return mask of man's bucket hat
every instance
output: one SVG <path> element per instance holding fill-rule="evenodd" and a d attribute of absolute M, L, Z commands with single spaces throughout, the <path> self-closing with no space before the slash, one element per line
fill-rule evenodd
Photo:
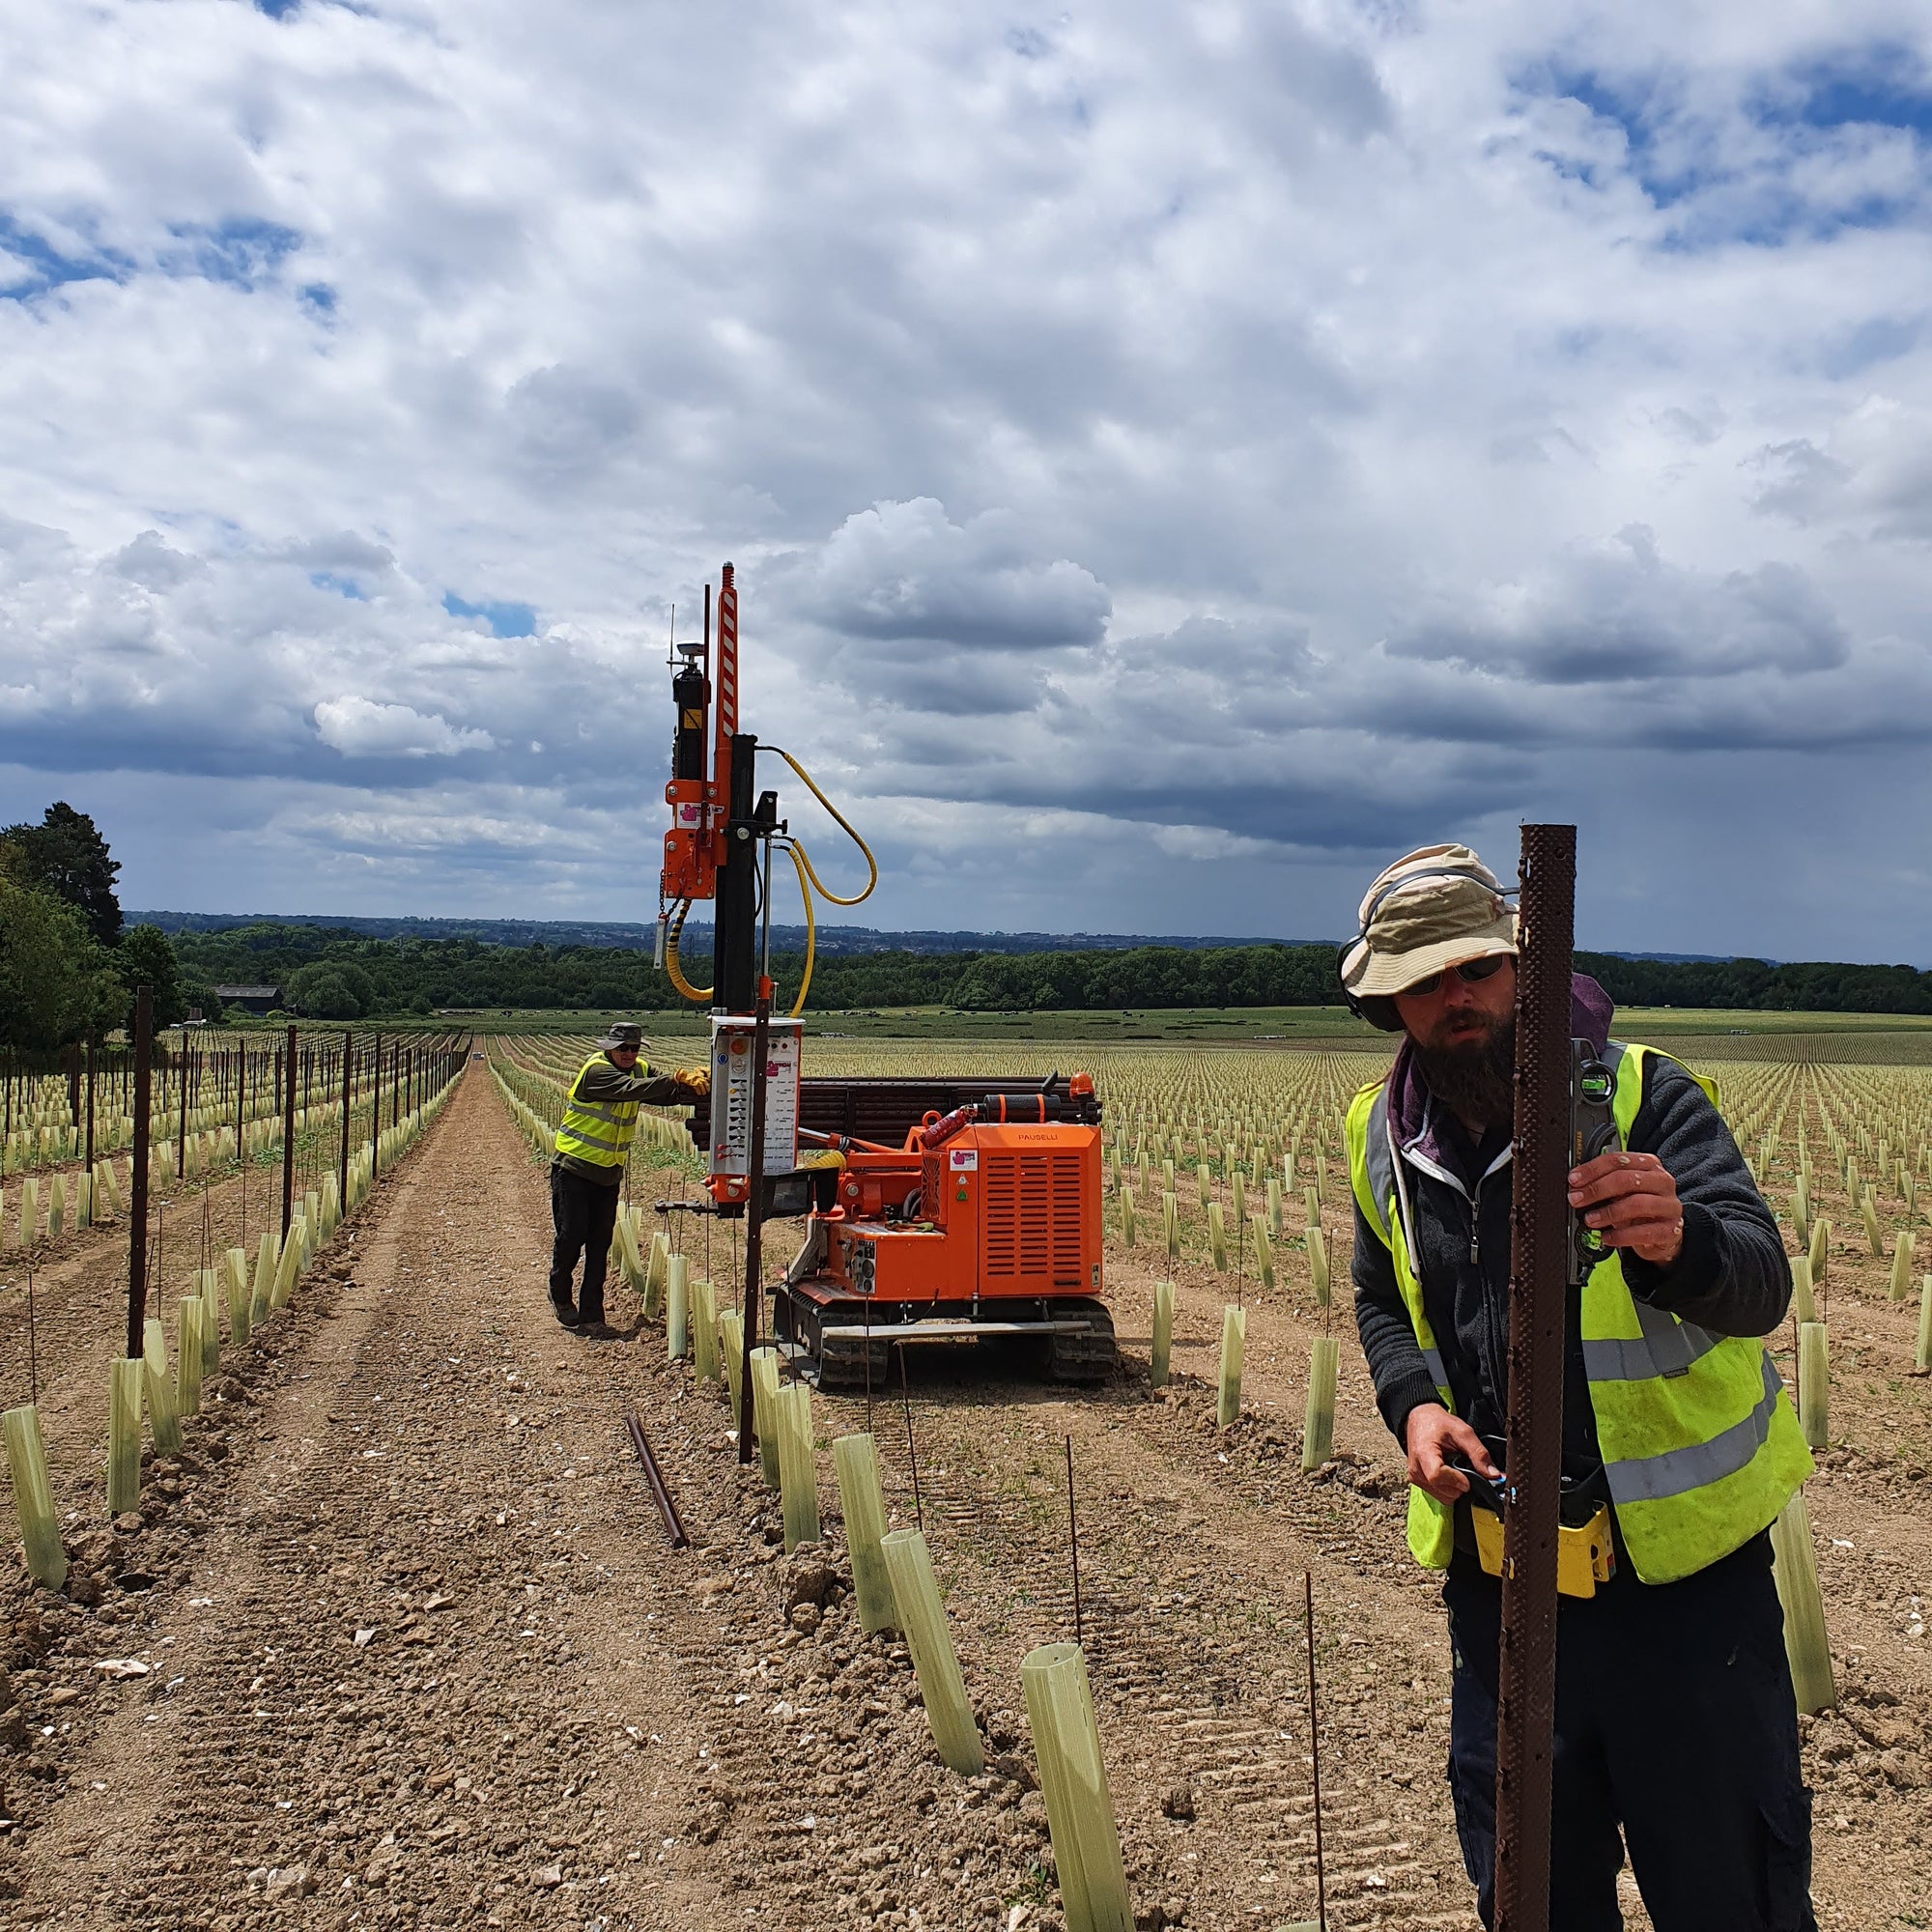
<path fill-rule="evenodd" d="M 636 1023 L 616 1022 L 611 1025 L 606 1035 L 595 1041 L 597 1048 L 607 1051 L 618 1048 L 630 1047 L 642 1051 L 645 1044 L 641 1026 Z"/>
<path fill-rule="evenodd" d="M 1357 999 L 1389 996 L 1454 965 L 1489 955 L 1517 953 L 1517 923 L 1498 880 L 1468 846 L 1445 842 L 1412 851 L 1380 872 L 1359 905 L 1357 937 L 1344 950 L 1340 969 L 1343 986 Z"/>

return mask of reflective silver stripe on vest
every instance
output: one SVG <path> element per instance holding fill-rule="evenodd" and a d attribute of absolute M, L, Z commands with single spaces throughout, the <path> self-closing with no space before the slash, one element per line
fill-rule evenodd
<path fill-rule="evenodd" d="M 1591 1381 L 1629 1381 L 1675 1378 L 1686 1374 L 1693 1363 L 1719 1346 L 1722 1338 L 1695 1324 L 1680 1321 L 1633 1294 L 1632 1301 L 1644 1334 L 1639 1338 L 1584 1339 L 1581 1345 L 1585 1374 Z"/>
<path fill-rule="evenodd" d="M 1645 1458 L 1607 1463 L 1605 1468 L 1613 1501 L 1620 1507 L 1638 1502 L 1666 1499 L 1712 1485 L 1747 1466 L 1766 1441 L 1782 1383 L 1768 1353 L 1761 1355 L 1763 1397 L 1747 1415 L 1708 1441 Z"/>
<path fill-rule="evenodd" d="M 587 1146 L 605 1149 L 614 1152 L 622 1151 L 623 1141 L 621 1137 L 611 1138 L 596 1134 L 575 1126 L 558 1129 L 559 1137 L 567 1137 Z"/>
<path fill-rule="evenodd" d="M 1372 1104 L 1365 1125 L 1365 1168 L 1370 1193 L 1378 1214 L 1385 1212 L 1385 1206 L 1395 1189 L 1394 1165 L 1389 1145 L 1387 1122 L 1387 1091 L 1385 1084 Z M 1391 1231 L 1385 1228 L 1380 1230 L 1386 1241 Z"/>
<path fill-rule="evenodd" d="M 636 1103 L 601 1103 L 574 1098 L 567 1103 L 572 1111 L 591 1116 L 613 1125 L 624 1125 L 628 1120 L 635 1119 L 635 1112 L 628 1116 L 622 1115 L 616 1110 L 621 1106 L 630 1106 L 635 1109 Z"/>
<path fill-rule="evenodd" d="M 1388 1211 L 1384 1205 L 1394 1200 L 1395 1211 L 1413 1271 L 1413 1249 L 1408 1237 L 1408 1203 L 1395 1157 L 1388 1123 L 1386 1085 L 1374 1100 L 1365 1127 L 1366 1174 L 1378 1212 Z M 1443 1358 L 1438 1348 L 1431 1346 L 1420 1349 L 1429 1373 L 1438 1391 L 1450 1386 Z M 1388 1230 L 1387 1240 L 1392 1252 L 1394 1229 Z"/>

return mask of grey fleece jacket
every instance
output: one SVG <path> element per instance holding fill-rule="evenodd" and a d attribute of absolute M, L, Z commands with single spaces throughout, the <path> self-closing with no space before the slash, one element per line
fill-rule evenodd
<path fill-rule="evenodd" d="M 1508 1129 L 1493 1129 L 1479 1146 L 1428 1094 L 1405 1046 L 1390 1073 L 1398 1144 L 1405 1151 L 1425 1308 L 1443 1357 L 1458 1412 L 1499 1449 L 1504 1429 L 1512 1192 Z M 1791 1292 L 1790 1268 L 1776 1219 L 1756 1188 L 1726 1124 L 1688 1071 L 1675 1061 L 1653 1054 L 1646 1063 L 1643 1097 L 1628 1141 L 1631 1150 L 1655 1153 L 1676 1181 L 1685 1222 L 1682 1252 L 1667 1269 L 1624 1253 L 1621 1265 L 1632 1295 L 1719 1334 L 1761 1337 L 1783 1321 Z M 1402 1445 L 1410 1409 L 1438 1398 L 1396 1285 L 1392 1257 L 1357 1208 L 1352 1267 L 1358 1328 L 1384 1421 Z M 1602 1463 L 1580 1350 L 1577 1294 L 1568 1310 L 1564 1416 L 1565 1473 L 1585 1477 Z M 1588 982 L 1604 1009 L 1588 1032 L 1601 1042 L 1608 1027 L 1608 1002 Z"/>
<path fill-rule="evenodd" d="M 692 1097 L 671 1076 L 654 1075 L 647 1064 L 639 1062 L 635 1073 L 626 1074 L 606 1057 L 584 1068 L 571 1092 L 576 1098 L 607 1104 L 633 1099 L 643 1105 L 674 1105 Z M 624 1170 L 622 1163 L 607 1166 L 584 1161 L 575 1156 L 554 1153 L 553 1166 L 601 1184 L 614 1187 L 620 1183 Z"/>

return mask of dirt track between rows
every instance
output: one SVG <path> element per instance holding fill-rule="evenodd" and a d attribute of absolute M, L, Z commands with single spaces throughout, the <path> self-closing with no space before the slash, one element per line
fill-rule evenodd
<path fill-rule="evenodd" d="M 859 1634 L 839 1586 L 836 1526 L 824 1563 L 775 1556 L 776 1509 L 736 1461 L 722 1398 L 665 1361 L 660 1329 L 594 1345 L 557 1330 L 541 1294 L 549 1218 L 544 1182 L 481 1066 L 472 1066 L 439 1123 L 299 1289 L 296 1306 L 221 1379 L 178 1465 L 152 1464 L 141 1524 L 99 1522 L 95 1368 L 74 1368 L 48 1410 L 60 1502 L 97 1513 L 69 1529 L 82 1604 L 14 1589 L 12 1665 L 22 1732 L 5 1774 L 13 1828 L 0 1842 L 0 1922 L 118 1926 L 500 1925 L 662 1928 L 1057 1925 L 1042 1804 L 1031 1785 L 1017 1665 L 1033 1643 L 1072 1634 L 1064 1460 L 1071 1436 L 1080 1514 L 1082 1617 L 1136 1904 L 1147 1925 L 1267 1929 L 1314 1914 L 1301 1573 L 1314 1576 L 1320 1662 L 1330 1924 L 1474 1926 L 1442 1781 L 1449 1657 L 1433 1588 L 1401 1550 L 1401 1491 L 1352 1339 L 1345 1348 L 1337 1464 L 1320 1481 L 1297 1471 L 1301 1379 L 1317 1314 L 1284 1293 L 1251 1303 L 1245 1419 L 1214 1431 L 1209 1381 L 1227 1278 L 1182 1268 L 1174 1388 L 1155 1396 L 1136 1369 L 1093 1396 L 916 1365 L 909 1398 L 924 1518 L 993 1762 L 970 1782 L 936 1762 L 902 1650 Z M 1932 1483 L 1864 1439 L 1811 1489 L 1846 1709 L 1810 1729 L 1821 1924 L 1860 1930 L 1932 1919 L 1931 1663 L 1901 1605 L 1932 1578 Z M 620 1427 L 637 1406 L 692 1528 L 693 1549 L 669 1552 Z M 1150 1266 L 1139 1250 L 1111 1262 L 1124 1351 L 1144 1363 Z M 874 1417 L 895 1520 L 914 1516 L 903 1406 L 882 1400 Z M 821 1437 L 866 1424 L 863 1400 L 819 1399 Z M 1894 1310 L 1860 1306 L 1875 1350 L 1890 1348 Z M 149 1666 L 120 1682 L 95 1667 L 110 1658 Z"/>

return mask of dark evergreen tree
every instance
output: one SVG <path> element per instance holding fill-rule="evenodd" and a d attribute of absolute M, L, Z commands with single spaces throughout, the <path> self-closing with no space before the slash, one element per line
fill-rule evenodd
<path fill-rule="evenodd" d="M 63 801 L 47 807 L 40 825 L 18 824 L 0 831 L 0 840 L 17 848 L 22 857 L 22 882 L 54 895 L 80 911 L 94 939 L 102 945 L 115 946 L 121 938 L 123 920 L 115 884 L 120 867 L 90 815 L 76 811 Z"/>

